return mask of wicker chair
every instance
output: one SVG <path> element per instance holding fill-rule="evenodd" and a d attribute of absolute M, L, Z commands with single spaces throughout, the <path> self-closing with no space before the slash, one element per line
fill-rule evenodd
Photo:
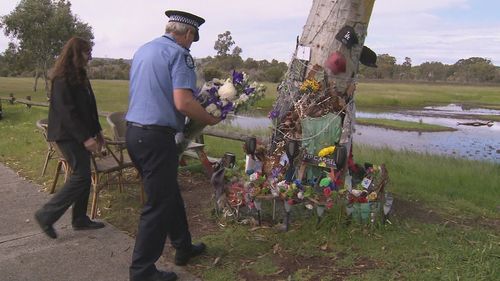
<path fill-rule="evenodd" d="M 125 183 L 134 183 L 137 181 L 124 181 L 124 171 L 128 169 L 135 169 L 133 163 L 129 160 L 127 161 L 123 155 L 122 142 L 117 142 L 110 140 L 106 140 L 105 149 L 101 152 L 92 154 L 91 162 L 92 166 L 92 199 L 91 212 L 90 216 L 92 219 L 96 217 L 97 213 L 98 201 L 100 191 L 107 186 L 115 184 L 119 186 L 121 192 Z M 141 193 L 141 202 L 144 202 L 143 190 Z"/>
<path fill-rule="evenodd" d="M 115 156 L 117 160 L 124 169 L 131 168 L 135 168 L 132 162 L 126 149 L 125 139 L 127 127 L 125 118 L 126 112 L 113 112 L 108 115 L 106 119 L 113 131 L 113 135 L 112 140 L 107 140 L 107 144 L 111 146 L 109 148 L 111 153 Z M 140 197 L 142 205 L 145 201 L 144 188 L 138 172 L 137 173 L 136 180 L 131 183 L 139 183 L 141 188 Z M 122 191 L 122 185 L 120 185 L 120 191 Z"/>
<path fill-rule="evenodd" d="M 40 132 L 43 136 L 47 144 L 47 151 L 42 170 L 41 176 L 44 176 L 49 162 L 52 159 L 57 159 L 57 164 L 54 179 L 49 191 L 50 194 L 54 193 L 61 170 L 64 172 L 64 179 L 65 183 L 71 172 L 71 169 L 68 164 L 60 150 L 58 149 L 56 144 L 47 140 L 47 133 L 48 119 L 41 119 L 36 121 L 36 125 Z"/>

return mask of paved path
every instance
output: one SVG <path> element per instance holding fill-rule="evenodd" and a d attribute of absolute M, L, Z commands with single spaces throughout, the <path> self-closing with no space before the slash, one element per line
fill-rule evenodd
<path fill-rule="evenodd" d="M 0 163 L 0 281 L 124 281 L 129 280 L 128 269 L 134 242 L 132 238 L 111 225 L 107 224 L 105 228 L 92 231 L 73 231 L 70 224 L 70 211 L 66 213 L 55 225 L 59 238 L 54 240 L 45 236 L 33 218 L 34 211 L 49 199 L 50 195 L 40 191 L 40 187 L 21 178 L 14 172 Z M 157 264 L 161 269 L 174 271 L 180 276 L 179 280 L 200 280 L 186 271 L 184 267 L 178 267 L 167 261 L 161 260 Z"/>

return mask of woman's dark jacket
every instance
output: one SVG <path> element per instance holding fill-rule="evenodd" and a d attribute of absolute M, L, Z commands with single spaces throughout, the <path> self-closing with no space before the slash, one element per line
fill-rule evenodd
<path fill-rule="evenodd" d="M 49 141 L 75 140 L 81 143 L 92 137 L 95 137 L 102 129 L 98 117 L 95 97 L 89 81 L 85 85 L 73 86 L 68 85 L 65 78 L 57 78 L 53 80 L 50 100 L 48 129 L 47 137 Z"/>

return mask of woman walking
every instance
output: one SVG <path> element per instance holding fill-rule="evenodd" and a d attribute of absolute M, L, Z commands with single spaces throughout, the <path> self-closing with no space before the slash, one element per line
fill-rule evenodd
<path fill-rule="evenodd" d="M 65 45 L 56 61 L 50 76 L 51 82 L 51 91 L 48 124 L 47 140 L 55 142 L 71 168 L 71 174 L 69 179 L 59 191 L 40 209 L 35 214 L 35 219 L 47 236 L 54 239 L 58 237 L 52 226 L 72 204 L 72 225 L 74 230 L 98 229 L 104 227 L 104 223 L 92 221 L 86 214 L 91 183 L 91 153 L 100 150 L 104 142 L 98 117 L 95 98 L 87 74 L 86 67 L 91 57 L 91 43 L 79 37 L 73 37 Z"/>

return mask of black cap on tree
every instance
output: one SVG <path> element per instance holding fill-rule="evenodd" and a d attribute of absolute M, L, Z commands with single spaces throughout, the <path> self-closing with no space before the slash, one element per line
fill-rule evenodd
<path fill-rule="evenodd" d="M 362 64 L 369 67 L 377 67 L 376 63 L 377 59 L 377 57 L 376 53 L 369 48 L 365 46 L 364 45 L 359 59 Z"/>
<path fill-rule="evenodd" d="M 351 49 L 351 47 L 359 42 L 358 39 L 357 35 L 355 32 L 353 27 L 349 26 L 345 26 L 336 34 L 335 38 L 340 41 L 349 49 Z"/>

